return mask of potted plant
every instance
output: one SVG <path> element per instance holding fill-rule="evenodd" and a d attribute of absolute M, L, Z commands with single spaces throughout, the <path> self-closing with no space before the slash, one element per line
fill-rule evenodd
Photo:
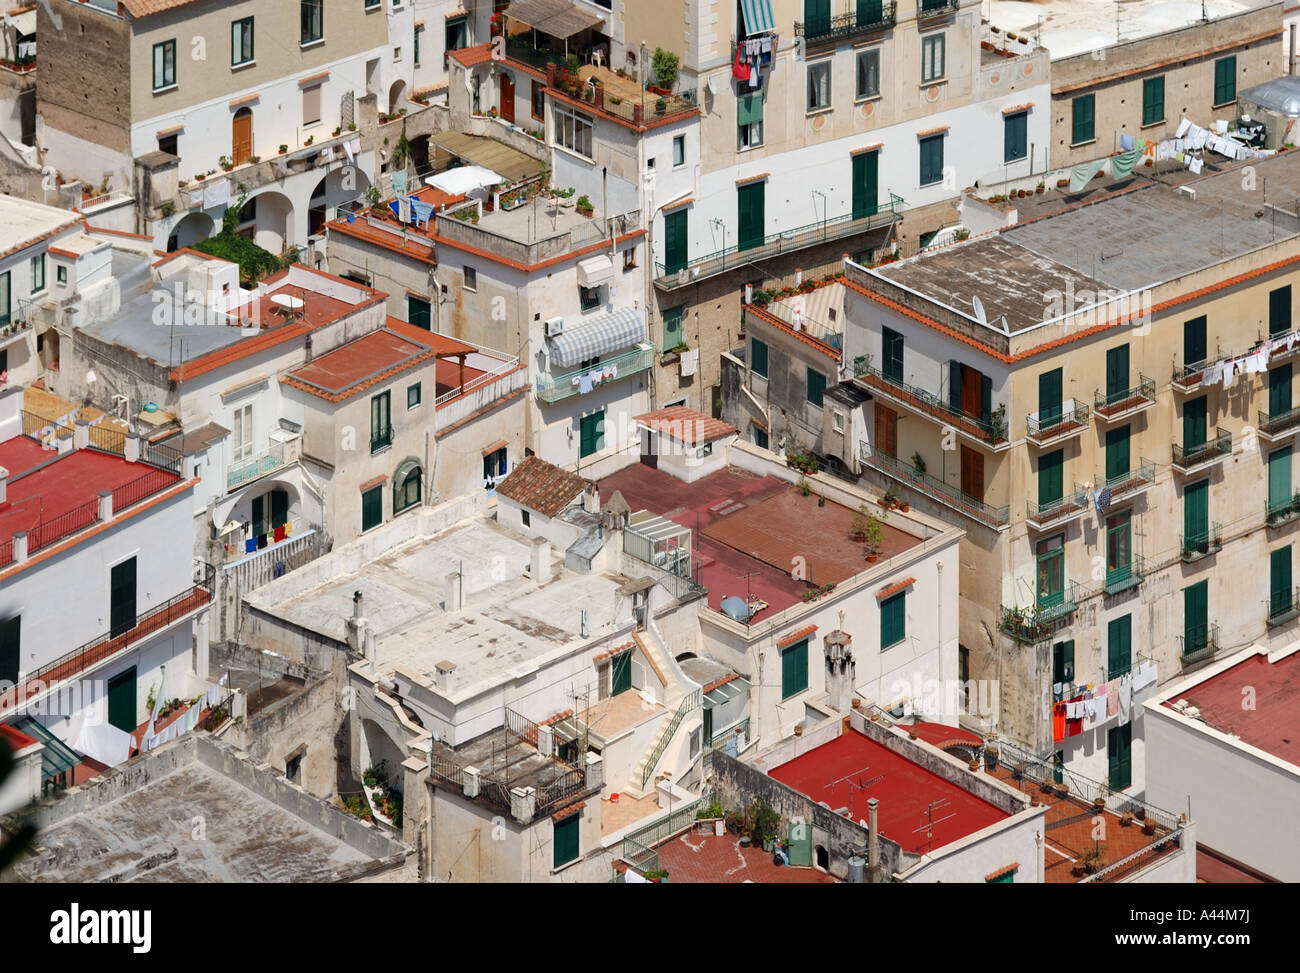
<path fill-rule="evenodd" d="M 336 126 L 331 135 L 336 137 L 341 134 L 341 126 Z"/>
<path fill-rule="evenodd" d="M 279 144 L 279 154 L 283 155 L 287 153 L 288 149 L 288 144 Z"/>
<path fill-rule="evenodd" d="M 894 507 L 899 501 L 899 490 L 897 486 L 891 485 L 886 491 L 881 500 L 881 506 L 887 509 Z"/>
<path fill-rule="evenodd" d="M 314 135 L 312 135 L 307 137 L 304 141 L 304 146 L 309 146 L 313 144 L 314 140 Z"/>
<path fill-rule="evenodd" d="M 594 212 L 594 207 L 590 200 L 586 195 L 581 195 L 576 202 L 576 208 L 579 213 L 586 217 L 592 216 Z"/>
<path fill-rule="evenodd" d="M 355 123 L 350 123 L 348 126 L 348 130 L 351 132 L 355 132 L 357 127 Z"/>
<path fill-rule="evenodd" d="M 1036 190 L 1036 194 L 1043 194 L 1045 191 L 1045 183 L 1041 180 L 1037 185 Z"/>
<path fill-rule="evenodd" d="M 655 105 L 656 113 L 661 114 L 666 110 L 666 100 L 661 97 L 656 100 Z"/>
<path fill-rule="evenodd" d="M 999 751 L 995 743 L 991 742 L 984 747 L 984 757 L 985 763 L 990 770 L 997 767 L 999 755 Z"/>
<path fill-rule="evenodd" d="M 219 166 L 225 171 L 231 171 L 234 167 L 232 160 L 227 156 L 224 155 L 219 158 Z"/>
<path fill-rule="evenodd" d="M 881 519 L 873 516 L 868 516 L 865 526 L 864 539 L 867 546 L 866 560 L 870 563 L 874 563 L 878 559 L 880 546 L 883 540 L 883 524 Z"/>
<path fill-rule="evenodd" d="M 850 538 L 857 543 L 866 543 L 871 515 L 870 510 L 864 502 L 858 508 L 850 524 Z"/>
<path fill-rule="evenodd" d="M 1023 762 L 1017 762 L 1012 771 L 1013 780 L 1014 779 L 1018 781 L 1024 778 L 1025 772 L 1025 766 Z"/>
<path fill-rule="evenodd" d="M 918 451 L 913 453 L 912 461 L 915 474 L 919 477 L 924 476 L 926 472 L 926 464 L 924 459 Z"/>

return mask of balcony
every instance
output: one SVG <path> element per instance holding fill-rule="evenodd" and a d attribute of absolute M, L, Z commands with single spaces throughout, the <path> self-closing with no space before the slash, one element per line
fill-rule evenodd
<path fill-rule="evenodd" d="M 1075 582 L 1067 582 L 1061 591 L 1039 596 L 1035 606 L 1027 609 L 1002 606 L 999 628 L 1018 642 L 1034 643 L 1046 640 L 1057 626 L 1077 611 L 1078 603 L 1087 593 Z"/>
<path fill-rule="evenodd" d="M 854 362 L 855 378 L 870 389 L 912 410 L 926 413 L 955 428 L 960 432 L 996 450 L 1008 448 L 1009 444 L 1005 420 L 1005 408 L 1001 407 L 987 418 L 973 416 L 953 407 L 933 393 L 888 376 L 870 364 L 869 356 L 864 356 Z"/>
<path fill-rule="evenodd" d="M 1153 484 L 1155 479 L 1155 462 L 1142 458 L 1137 469 L 1118 474 L 1101 482 L 1101 486 L 1110 490 L 1112 504 L 1135 497 Z"/>
<path fill-rule="evenodd" d="M 1099 392 L 1095 395 L 1094 412 L 1099 420 L 1107 423 L 1120 421 L 1153 406 L 1155 401 L 1155 385 L 1154 380 L 1139 375 L 1139 383 L 1133 387 L 1123 391 L 1105 394 Z"/>
<path fill-rule="evenodd" d="M 916 16 L 918 21 L 932 19 L 956 12 L 959 8 L 960 0 L 920 0 Z"/>
<path fill-rule="evenodd" d="M 1026 419 L 1026 438 L 1032 443 L 1041 447 L 1063 442 L 1080 434 L 1086 429 L 1090 419 L 1090 410 L 1087 405 L 1072 399 L 1066 402 L 1059 411 L 1043 416 L 1041 411 L 1029 414 Z"/>
<path fill-rule="evenodd" d="M 857 9 L 823 20 L 794 23 L 795 36 L 802 36 L 808 44 L 842 40 L 876 32 L 893 27 L 896 22 L 896 3 L 890 2 L 878 5 L 878 9 Z"/>
<path fill-rule="evenodd" d="M 268 449 L 249 458 L 233 462 L 227 471 L 227 491 L 234 490 L 297 462 L 301 451 L 301 438 L 296 436 L 280 442 L 274 442 Z"/>
<path fill-rule="evenodd" d="M 1107 570 L 1104 592 L 1108 595 L 1118 594 L 1141 585 L 1146 575 L 1145 561 L 1141 555 L 1133 555 L 1128 563 Z"/>
<path fill-rule="evenodd" d="M 1204 443 L 1189 447 L 1185 447 L 1175 443 L 1172 448 L 1173 454 L 1173 467 L 1176 472 L 1187 474 L 1207 468 L 1232 453 L 1232 435 L 1221 428 L 1216 428 L 1214 437 Z"/>
<path fill-rule="evenodd" d="M 503 401 L 528 385 L 527 365 L 519 363 L 518 358 L 501 356 L 480 352 L 487 357 L 495 358 L 499 363 L 483 374 L 438 396 L 435 402 L 435 424 L 438 429 L 444 429 L 480 412 L 494 403 Z"/>
<path fill-rule="evenodd" d="M 1258 411 L 1257 431 L 1260 438 L 1270 442 L 1279 442 L 1290 438 L 1300 431 L 1300 406 L 1275 415 Z"/>
<path fill-rule="evenodd" d="M 1087 511 L 1089 506 L 1086 492 L 1080 489 L 1076 483 L 1076 490 L 1051 503 L 1039 504 L 1029 501 L 1027 507 L 1027 521 L 1030 527 L 1041 531 L 1061 526 L 1072 521 Z"/>
<path fill-rule="evenodd" d="M 1266 511 L 1265 522 L 1267 527 L 1280 527 L 1300 517 L 1300 491 L 1294 496 L 1275 501 L 1266 501 Z"/>
<path fill-rule="evenodd" d="M 1184 394 L 1190 394 L 1199 391 L 1202 387 L 1201 380 L 1208 363 L 1202 361 L 1188 365 L 1175 366 L 1171 380 L 1171 387 L 1177 392 Z"/>
<path fill-rule="evenodd" d="M 689 259 L 684 264 L 670 268 L 656 261 L 656 289 L 671 291 L 730 270 L 785 253 L 795 252 L 811 246 L 843 239 L 888 226 L 900 220 L 906 205 L 905 200 L 891 193 L 889 205 L 880 207 L 876 213 L 860 216 L 849 213 L 771 234 L 745 247 L 724 245 L 723 249 Z M 734 236 L 736 230 L 730 229 L 728 234 Z"/>
<path fill-rule="evenodd" d="M 601 361 L 589 368 L 582 368 L 559 374 L 541 373 L 537 379 L 536 393 L 539 400 L 551 404 L 575 395 L 586 394 L 611 382 L 621 380 L 650 368 L 654 362 L 654 349 L 651 343 L 642 343 L 632 350 Z M 612 368 L 615 373 L 612 377 L 598 382 L 585 380 L 590 376 L 602 375 Z"/>
<path fill-rule="evenodd" d="M 392 445 L 394 437 L 394 431 L 392 426 L 388 425 L 378 429 L 372 428 L 370 436 L 370 450 L 372 454 L 376 453 L 388 448 Z"/>
<path fill-rule="evenodd" d="M 1266 603 L 1268 610 L 1266 623 L 1269 628 L 1280 627 L 1300 615 L 1300 588 L 1292 588 L 1284 590 L 1273 592 L 1271 597 Z"/>
<path fill-rule="evenodd" d="M 1222 549 L 1222 526 L 1217 523 L 1213 523 L 1205 530 L 1196 534 L 1189 534 L 1180 535 L 1180 542 L 1181 560 L 1186 563 L 1193 563 L 1218 552 Z"/>
<path fill-rule="evenodd" d="M 1219 629 L 1217 625 L 1210 624 L 1203 626 L 1197 626 L 1187 629 L 1184 635 L 1179 636 L 1181 660 L 1184 666 L 1192 665 L 1212 658 L 1219 649 Z"/>
<path fill-rule="evenodd" d="M 935 500 L 984 525 L 996 529 L 1009 524 L 1009 506 L 993 507 L 926 473 L 917 474 L 910 464 L 905 464 L 896 458 L 867 446 L 867 463 L 886 475 L 925 494 Z"/>

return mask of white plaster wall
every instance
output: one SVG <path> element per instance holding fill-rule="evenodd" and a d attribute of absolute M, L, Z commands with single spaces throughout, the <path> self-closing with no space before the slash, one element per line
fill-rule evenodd
<path fill-rule="evenodd" d="M 1041 883 L 1042 846 L 1038 843 L 1045 831 L 1046 808 L 1032 808 L 922 857 L 922 861 L 905 873 L 905 881 L 913 883 L 945 882 L 984 883 L 986 876 L 1015 863 L 1019 865 L 1014 877 L 1015 884 Z"/>

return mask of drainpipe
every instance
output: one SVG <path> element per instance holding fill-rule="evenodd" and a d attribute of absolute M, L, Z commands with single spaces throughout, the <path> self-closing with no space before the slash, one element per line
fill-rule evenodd
<path fill-rule="evenodd" d="M 751 698 L 750 739 L 755 740 L 760 739 L 762 726 L 762 696 L 764 652 L 760 650 L 757 654 L 758 661 L 757 672 L 757 678 L 754 683 L 753 688 L 756 698 Z"/>

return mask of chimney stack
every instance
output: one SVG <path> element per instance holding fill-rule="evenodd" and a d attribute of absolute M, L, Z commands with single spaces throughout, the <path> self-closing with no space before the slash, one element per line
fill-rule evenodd
<path fill-rule="evenodd" d="M 362 606 L 363 596 L 361 590 L 355 590 L 353 597 L 353 614 L 346 622 L 348 648 L 354 653 L 359 655 L 368 649 L 366 638 L 367 621 L 364 616 Z"/>
<path fill-rule="evenodd" d="M 599 514 L 600 510 L 599 487 L 593 482 L 589 482 L 584 491 L 584 508 L 586 512 L 593 514 Z"/>
<path fill-rule="evenodd" d="M 451 572 L 446 577 L 446 593 L 444 605 L 444 610 L 448 612 L 459 611 L 464 607 L 463 580 L 460 572 Z"/>
<path fill-rule="evenodd" d="M 829 705 L 842 714 L 849 714 L 855 683 L 855 662 L 850 649 L 851 635 L 837 628 L 824 637 L 824 652 L 827 671 L 826 683 L 829 696 Z"/>
<path fill-rule="evenodd" d="M 7 503 L 7 480 L 10 472 L 4 467 L 0 467 L 0 504 Z"/>
<path fill-rule="evenodd" d="M 456 664 L 447 660 L 443 660 L 435 664 L 435 686 L 445 695 L 449 694 L 455 689 L 455 681 L 454 672 Z"/>
<path fill-rule="evenodd" d="M 535 584 L 542 585 L 551 580 L 551 548 L 549 539 L 542 537 L 536 537 L 531 541 L 530 562 L 530 575 Z"/>
<path fill-rule="evenodd" d="M 869 830 L 868 855 L 868 861 L 872 883 L 878 881 L 878 871 L 880 855 L 880 850 L 877 823 L 878 819 L 878 798 L 869 798 L 868 803 L 868 826 Z"/>

